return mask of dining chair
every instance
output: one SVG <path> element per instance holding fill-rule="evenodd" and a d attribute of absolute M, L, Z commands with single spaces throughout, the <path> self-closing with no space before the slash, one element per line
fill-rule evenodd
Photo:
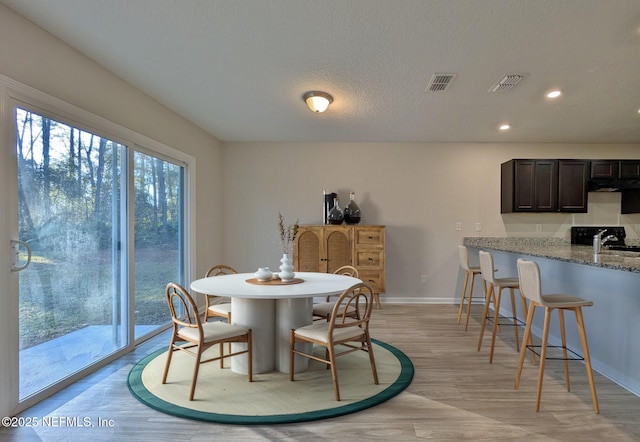
<path fill-rule="evenodd" d="M 565 377 L 567 391 L 570 391 L 570 386 L 568 366 L 568 360 L 580 360 L 584 361 L 595 413 L 599 413 L 599 409 L 592 370 L 582 312 L 582 307 L 592 306 L 593 302 L 568 294 L 541 294 L 541 284 L 540 271 L 536 262 L 524 260 L 520 258 L 517 262 L 518 273 L 522 295 L 527 298 L 530 302 L 516 376 L 515 389 L 519 388 L 525 352 L 528 349 L 535 353 L 535 346 L 526 344 L 527 340 L 531 335 L 531 329 L 535 308 L 543 306 L 545 313 L 542 341 L 541 346 L 536 403 L 536 411 L 539 411 L 545 363 L 548 347 L 562 347 Z M 584 356 L 580 356 L 567 348 L 566 343 L 564 316 L 564 310 L 574 310 L 578 331 Z M 548 346 L 548 338 L 551 312 L 554 308 L 558 310 L 561 339 L 561 346 Z M 572 358 L 567 354 L 571 352 Z"/>
<path fill-rule="evenodd" d="M 318 322 L 302 327 L 290 330 L 290 380 L 294 381 L 294 355 L 300 355 L 325 364 L 331 369 L 334 393 L 336 401 L 340 401 L 336 360 L 339 357 L 357 351 L 364 351 L 368 353 L 373 376 L 374 384 L 379 384 L 369 329 L 369 324 L 374 298 L 373 289 L 369 284 L 360 282 L 350 287 L 341 294 L 336 302 L 328 322 Z M 311 343 L 325 348 L 325 358 L 320 357 L 295 348 L 296 343 Z M 355 309 L 358 318 L 348 315 L 349 308 Z M 344 304 L 345 308 L 341 308 Z"/>
<path fill-rule="evenodd" d="M 512 325 L 514 329 L 516 349 L 520 348 L 518 332 L 518 326 L 524 323 L 517 318 L 514 290 L 519 289 L 519 281 L 517 277 L 495 278 L 495 268 L 492 254 L 484 251 L 479 251 L 479 258 L 482 276 L 487 286 L 487 292 L 485 298 L 485 303 L 478 345 L 478 351 L 480 350 L 482 343 L 485 326 L 487 319 L 493 322 L 492 333 L 492 340 L 490 354 L 490 363 L 493 362 L 496 335 L 500 325 Z M 501 293 L 504 288 L 509 288 L 511 301 L 512 312 L 511 321 L 507 324 L 500 324 L 500 309 Z M 525 299 L 521 295 L 521 299 L 524 318 L 527 314 L 527 308 Z M 489 303 L 493 298 L 494 312 L 493 319 L 489 315 Z M 535 355 L 532 355 L 533 361 L 535 364 Z"/>
<path fill-rule="evenodd" d="M 195 361 L 189 397 L 189 401 L 193 401 L 200 364 L 220 360 L 220 368 L 224 368 L 224 359 L 233 356 L 247 354 L 248 381 L 252 383 L 252 330 L 220 321 L 208 323 L 203 323 L 200 318 L 197 306 L 188 291 L 178 284 L 169 282 L 166 287 L 165 293 L 172 319 L 172 325 L 173 329 L 162 380 L 162 384 L 166 383 L 173 354 L 177 351 L 185 352 L 195 357 Z M 246 349 L 224 354 L 223 343 L 246 343 Z M 203 352 L 209 348 L 219 344 L 219 355 L 202 360 Z"/>
<path fill-rule="evenodd" d="M 313 305 L 313 320 L 324 320 L 328 321 L 336 302 L 330 299 L 336 295 L 330 295 L 326 297 L 325 302 L 317 303 Z M 338 274 L 359 278 L 359 272 L 354 266 L 345 265 L 335 270 L 333 274 Z M 353 316 L 356 312 L 355 308 L 351 307 L 349 309 L 349 314 Z"/>
<path fill-rule="evenodd" d="M 229 300 L 219 296 L 206 294 L 205 299 L 206 303 L 204 317 L 204 322 L 208 322 L 209 317 L 224 317 L 230 325 L 231 322 L 231 302 L 225 302 Z M 212 277 L 231 274 L 237 274 L 236 270 L 229 266 L 228 265 L 214 265 L 205 272 L 205 277 Z"/>

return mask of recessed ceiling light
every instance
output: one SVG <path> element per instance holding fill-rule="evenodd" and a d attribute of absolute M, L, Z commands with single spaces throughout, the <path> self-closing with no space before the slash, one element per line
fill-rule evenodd
<path fill-rule="evenodd" d="M 507 123 L 500 125 L 499 128 L 502 131 L 506 131 L 510 129 L 512 127 Z"/>
<path fill-rule="evenodd" d="M 558 89 L 557 89 L 549 91 L 546 95 L 546 97 L 552 99 L 556 98 L 562 95 L 562 91 Z"/>

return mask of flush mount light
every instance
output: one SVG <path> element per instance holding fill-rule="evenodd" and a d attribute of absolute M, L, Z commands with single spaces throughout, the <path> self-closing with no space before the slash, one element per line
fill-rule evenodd
<path fill-rule="evenodd" d="M 504 131 L 506 131 L 510 129 L 512 127 L 507 123 L 506 123 L 499 126 L 499 130 Z"/>
<path fill-rule="evenodd" d="M 333 101 L 333 97 L 327 93 L 319 91 L 311 91 L 303 94 L 303 99 L 311 111 L 318 113 L 324 112 Z"/>
<path fill-rule="evenodd" d="M 557 98 L 562 95 L 562 91 L 558 89 L 554 89 L 546 93 L 546 97 L 550 99 L 554 99 Z"/>

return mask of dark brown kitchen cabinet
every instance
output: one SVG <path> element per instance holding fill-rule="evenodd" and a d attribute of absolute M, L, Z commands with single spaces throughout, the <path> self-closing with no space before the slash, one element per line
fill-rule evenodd
<path fill-rule="evenodd" d="M 592 160 L 591 162 L 590 179 L 617 179 L 619 174 L 619 161 L 615 160 Z"/>
<path fill-rule="evenodd" d="M 584 160 L 515 159 L 501 164 L 501 213 L 520 212 L 587 212 L 587 184 L 589 169 L 589 161 Z"/>
<path fill-rule="evenodd" d="M 640 179 L 640 160 L 621 160 L 619 167 L 619 179 Z"/>
<path fill-rule="evenodd" d="M 589 164 L 589 160 L 558 160 L 558 212 L 572 212 L 587 213 Z"/>
<path fill-rule="evenodd" d="M 501 164 L 501 213 L 518 212 L 552 212 L 557 211 L 557 160 L 515 159 Z"/>

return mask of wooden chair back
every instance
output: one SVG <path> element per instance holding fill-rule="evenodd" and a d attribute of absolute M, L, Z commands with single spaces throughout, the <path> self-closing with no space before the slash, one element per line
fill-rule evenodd
<path fill-rule="evenodd" d="M 357 283 L 344 291 L 339 297 L 336 302 L 329 320 L 329 340 L 333 335 L 333 330 L 341 328 L 359 326 L 368 332 L 369 326 L 369 322 L 373 305 L 373 289 L 368 283 Z M 355 309 L 355 315 L 352 313 Z"/>
<path fill-rule="evenodd" d="M 229 266 L 225 265 L 218 264 L 211 267 L 205 272 L 205 277 L 217 276 L 224 275 L 233 274 L 237 274 L 237 271 L 233 268 Z"/>

